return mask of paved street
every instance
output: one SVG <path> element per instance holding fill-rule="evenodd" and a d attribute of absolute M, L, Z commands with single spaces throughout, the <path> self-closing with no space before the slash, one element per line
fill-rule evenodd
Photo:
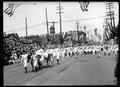
<path fill-rule="evenodd" d="M 22 83 L 30 80 L 31 79 L 36 77 L 36 76 L 44 74 L 45 72 L 53 69 L 57 67 L 59 65 L 57 65 L 55 61 L 54 63 L 54 67 L 47 66 L 45 61 L 44 63 L 43 61 L 43 67 L 42 65 L 41 70 L 36 73 L 31 71 L 32 69 L 30 64 L 28 67 L 28 73 L 26 74 L 24 70 L 23 64 L 19 63 L 20 64 L 16 64 L 5 66 L 4 67 L 4 74 L 3 72 L 4 78 L 4 85 L 17 85 L 22 84 Z M 61 64 L 63 64 L 67 59 L 66 60 L 62 60 L 61 58 Z"/>
<path fill-rule="evenodd" d="M 31 2 L 23 2 L 25 1 L 19 2 L 3 2 L 3 44 L 3 85 L 6 86 L 36 86 L 62 85 L 66 85 L 70 86 L 77 85 L 115 85 L 115 86 L 119 84 L 117 69 L 116 64 L 119 65 L 119 61 L 117 59 L 117 54 L 119 54 L 119 32 L 118 34 L 119 26 L 119 3 L 114 1 L 104 2 L 79 1 L 73 2 L 46 2 L 42 1 L 36 2 L 37 1 Z"/>
<path fill-rule="evenodd" d="M 7 66 L 4 67 L 4 85 L 113 85 L 115 84 L 114 79 L 115 81 L 114 73 L 114 69 L 116 62 L 114 57 L 116 56 L 113 54 L 112 54 L 109 56 L 104 56 L 102 53 L 101 58 L 97 58 L 95 54 L 95 56 L 91 55 L 84 55 L 70 58 L 66 58 L 63 60 L 61 60 L 61 64 L 60 65 L 56 65 L 55 63 L 55 66 L 50 68 L 51 67 L 47 67 L 45 63 L 42 69 L 43 70 L 38 71 L 37 73 L 31 72 L 31 68 L 29 65 L 28 69 L 29 73 L 26 74 L 25 75 L 23 66 L 20 64 L 13 65 Z"/>

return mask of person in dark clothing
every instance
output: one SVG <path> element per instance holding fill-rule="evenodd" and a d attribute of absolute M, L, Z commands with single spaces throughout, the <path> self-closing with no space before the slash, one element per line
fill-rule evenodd
<path fill-rule="evenodd" d="M 32 67 L 32 71 L 34 71 L 34 67 L 33 62 L 32 52 L 31 51 L 29 55 L 30 59 L 30 62 Z"/>
<path fill-rule="evenodd" d="M 32 57 L 31 60 L 32 71 L 34 71 L 33 59 Z"/>
<path fill-rule="evenodd" d="M 16 51 L 17 57 L 18 60 L 20 57 L 20 51 Z"/>

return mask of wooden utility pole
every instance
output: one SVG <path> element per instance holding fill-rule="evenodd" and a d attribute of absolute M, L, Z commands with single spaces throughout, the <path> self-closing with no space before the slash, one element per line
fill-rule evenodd
<path fill-rule="evenodd" d="M 110 31 L 111 32 L 114 34 L 116 33 L 114 33 L 115 25 L 115 19 L 114 21 L 115 17 L 114 19 L 114 13 L 113 9 L 114 7 L 114 3 L 112 2 L 107 2 L 106 5 L 106 9 L 108 9 L 107 16 L 109 17 L 106 19 L 111 21 L 110 22 L 109 24 L 107 20 L 107 24 L 106 22 L 107 26 L 109 26 L 109 28 L 108 28 Z M 110 39 L 110 34 L 108 32 L 109 36 L 108 42 L 109 40 L 110 42 L 111 37 Z M 112 36 L 112 38 L 113 38 L 113 37 Z"/>
<path fill-rule="evenodd" d="M 27 18 L 25 18 L 25 22 L 26 28 L 26 38 L 28 34 L 27 27 Z"/>
<path fill-rule="evenodd" d="M 45 8 L 46 17 L 46 21 L 47 31 L 47 39 L 48 41 L 49 34 L 48 23 L 47 11 L 47 8 Z"/>
<path fill-rule="evenodd" d="M 60 37 L 61 41 L 61 46 L 62 44 L 63 37 L 62 34 L 62 25 L 61 21 L 62 21 L 61 17 L 61 13 L 64 13 L 62 12 L 61 11 L 61 9 L 64 9 L 61 7 L 64 7 L 60 5 L 60 4 L 59 2 L 59 7 L 57 7 L 57 10 L 59 10 L 59 12 L 57 12 L 59 15 L 60 27 L 60 33 L 61 39 Z"/>
<path fill-rule="evenodd" d="M 107 2 L 106 5 L 106 9 L 108 9 L 107 16 L 110 17 L 106 19 L 109 20 L 110 18 L 110 23 L 113 28 L 111 29 L 115 28 L 115 23 L 114 18 L 115 20 L 114 15 L 114 11 L 111 10 L 115 7 L 114 6 L 113 2 Z"/>
<path fill-rule="evenodd" d="M 79 42 L 79 22 L 77 20 L 76 25 L 78 38 L 78 44 Z"/>

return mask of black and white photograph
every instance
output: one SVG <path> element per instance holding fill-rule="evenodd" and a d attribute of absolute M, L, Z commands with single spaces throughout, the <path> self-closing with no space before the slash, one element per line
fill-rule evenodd
<path fill-rule="evenodd" d="M 90 85 L 120 85 L 120 70 L 118 66 L 119 62 L 120 62 L 119 57 L 119 2 L 110 1 L 106 1 L 102 2 L 102 1 L 97 2 L 91 1 L 31 1 L 4 1 L 3 4 L 3 86 L 63 86 L 74 86 L 81 85 L 79 86 Z"/>

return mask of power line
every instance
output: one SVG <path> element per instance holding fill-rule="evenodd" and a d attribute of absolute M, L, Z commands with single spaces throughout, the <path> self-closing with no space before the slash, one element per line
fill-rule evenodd
<path fill-rule="evenodd" d="M 35 27 L 39 26 L 43 24 L 45 24 L 45 22 L 42 23 L 30 26 L 28 26 L 29 29 Z M 6 32 L 19 31 L 26 29 L 24 28 L 18 28 L 20 29 L 9 30 L 11 31 L 6 31 Z"/>
<path fill-rule="evenodd" d="M 70 22 L 77 21 L 77 20 L 81 21 L 84 20 L 82 21 L 86 20 L 90 20 L 95 18 L 96 19 L 98 17 L 92 17 L 94 18 L 90 18 L 86 19 L 88 18 L 84 19 L 80 19 L 70 20 L 65 20 L 61 22 Z M 10 26 L 11 27 L 12 26 L 19 25 L 21 24 L 16 24 L 12 25 L 5 25 L 6 27 Z M 107 17 L 105 16 L 99 16 L 98 18 Z M 114 16 L 118 16 L 116 13 Z M 57 22 L 59 22 L 58 20 Z M 37 25 L 39 25 L 38 23 Z M 33 26 L 35 26 L 34 24 Z"/>
<path fill-rule="evenodd" d="M 106 17 L 107 16 L 100 16 L 98 17 L 88 18 L 84 19 L 80 19 L 70 20 L 65 20 L 61 22 L 68 22 L 81 21 L 94 19 Z M 42 23 L 30 26 L 27 27 L 30 28 L 31 28 L 39 26 L 46 23 L 47 22 L 42 22 Z M 20 29 L 9 30 L 11 31 L 6 31 L 6 32 L 19 31 L 26 29 L 24 28 L 18 28 Z M 12 25 L 10 26 L 14 26 L 16 25 Z M 60 22 L 58 21 L 57 21 L 58 23 Z M 119 15 L 114 15 L 117 16 Z"/>
<path fill-rule="evenodd" d="M 97 17 L 89 18 L 81 19 L 69 20 L 62 21 L 64 22 L 68 22 L 77 21 L 81 21 L 94 19 L 106 17 L 107 16 L 101 16 Z"/>
<path fill-rule="evenodd" d="M 99 18 L 103 17 L 107 17 L 105 16 L 101 16 L 97 17 L 91 18 L 82 19 L 70 20 L 65 20 L 61 22 L 69 22 L 78 21 L 87 20 Z M 24 28 L 20 28 L 18 29 L 7 31 L 6 32 L 19 31 L 26 29 Z M 30 28 L 36 27 L 45 23 L 47 22 L 43 22 L 43 23 L 35 25 L 29 26 L 27 27 Z"/>
<path fill-rule="evenodd" d="M 10 27 L 17 25 L 20 25 L 24 23 L 20 23 L 18 24 L 9 25 L 5 25 L 3 26 Z"/>
<path fill-rule="evenodd" d="M 100 18 L 106 18 L 106 14 L 105 16 L 101 16 L 90 18 L 81 19 L 69 20 L 65 20 L 61 22 L 68 22 L 81 21 L 90 20 Z M 113 16 L 117 16 L 119 15 L 115 15 Z"/>

